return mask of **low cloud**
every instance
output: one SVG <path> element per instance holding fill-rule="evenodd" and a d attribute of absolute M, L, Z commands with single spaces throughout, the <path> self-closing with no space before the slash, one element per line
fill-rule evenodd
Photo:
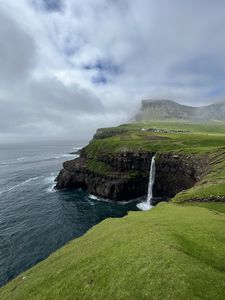
<path fill-rule="evenodd" d="M 0 9 L 0 18 L 1 22 L 0 31 L 0 38 L 1 42 L 0 51 L 0 84 L 5 84 L 11 86 L 23 79 L 23 80 L 30 76 L 30 70 L 34 67 L 35 63 L 35 42 L 31 36 L 21 28 L 19 24 L 13 19 L 2 11 Z"/>
<path fill-rule="evenodd" d="M 225 34 L 224 30 L 225 22 L 224 16 L 225 2 L 218 0 L 213 2 L 173 0 L 167 3 L 161 0 L 137 0 L 131 1 L 89 0 L 85 1 L 77 0 L 28 0 L 12 1 L 2 0 L 0 4 L 0 37 L 1 41 L 0 52 L 0 134 L 2 140 L 18 139 L 57 138 L 67 137 L 75 139 L 88 138 L 93 134 L 97 127 L 109 126 L 129 120 L 138 108 L 141 98 L 170 98 L 186 104 L 201 105 L 223 99 L 225 95 L 224 81 L 225 75 Z"/>

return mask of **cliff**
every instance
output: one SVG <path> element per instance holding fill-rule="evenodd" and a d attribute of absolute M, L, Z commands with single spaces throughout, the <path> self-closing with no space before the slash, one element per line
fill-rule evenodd
<path fill-rule="evenodd" d="M 219 120 L 224 121 L 225 119 L 225 102 L 219 102 L 208 105 L 207 106 L 195 107 L 180 104 L 174 101 L 168 100 L 143 100 L 141 106 L 140 111 L 136 114 L 135 119 L 137 121 L 141 121 L 164 120 L 178 120 L 201 121 L 203 122 L 215 120 Z"/>
<path fill-rule="evenodd" d="M 123 151 L 114 156 L 102 156 L 99 161 L 94 162 L 97 164 L 103 164 L 108 167 L 107 172 L 103 172 L 91 169 L 90 165 L 91 159 L 86 157 L 85 152 L 82 152 L 80 158 L 65 162 L 61 171 L 56 179 L 57 183 L 56 188 L 60 189 L 69 188 L 82 188 L 88 191 L 88 193 L 104 198 L 116 201 L 126 201 L 146 195 L 148 189 L 149 171 L 152 157 L 154 153 L 150 152 L 137 151 L 133 152 L 129 151 Z M 156 176 L 154 188 L 154 195 L 158 198 L 171 198 L 181 191 L 189 188 L 195 185 L 200 179 L 205 172 L 205 162 L 206 158 L 191 157 L 190 155 L 169 153 L 160 153 L 156 155 Z"/>
<path fill-rule="evenodd" d="M 165 130 L 165 122 L 162 124 L 158 122 L 158 126 L 164 126 L 164 129 L 156 128 L 153 130 L 147 130 L 151 127 L 142 128 L 143 124 L 124 125 L 118 127 L 98 130 L 93 139 L 88 145 L 81 150 L 79 158 L 65 162 L 62 169 L 56 179 L 56 189 L 81 188 L 86 190 L 91 194 L 115 201 L 126 201 L 143 196 L 147 194 L 149 175 L 149 170 L 152 157 L 156 152 L 156 175 L 154 189 L 154 196 L 160 200 L 173 198 L 174 196 L 178 197 L 180 202 L 182 197 L 188 196 L 182 193 L 194 187 L 200 191 L 199 187 L 204 185 L 205 180 L 211 189 L 215 182 L 213 181 L 215 177 L 214 170 L 218 171 L 219 165 L 215 157 L 221 156 L 221 160 L 225 155 L 223 152 L 224 136 L 210 135 L 203 133 L 192 132 L 193 130 L 198 131 L 202 128 L 202 124 L 195 124 L 195 130 L 192 124 L 186 124 L 185 130 L 178 130 L 179 123 L 174 129 L 174 123 L 168 123 Z M 223 187 L 220 196 L 225 194 Z"/>

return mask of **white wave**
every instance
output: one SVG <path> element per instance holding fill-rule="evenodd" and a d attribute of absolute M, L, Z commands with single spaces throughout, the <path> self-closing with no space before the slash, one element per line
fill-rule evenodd
<path fill-rule="evenodd" d="M 45 190 L 49 193 L 54 193 L 58 191 L 55 189 L 55 184 L 53 184 Z"/>
<path fill-rule="evenodd" d="M 74 159 L 80 156 L 76 154 L 60 154 L 56 156 L 53 157 L 56 159 L 64 158 L 69 157 L 73 157 Z"/>
<path fill-rule="evenodd" d="M 90 194 L 89 193 L 88 198 L 95 201 L 99 201 L 104 202 L 117 204 L 122 205 L 126 205 L 132 203 L 134 203 L 143 198 L 130 199 L 132 200 L 124 201 L 115 201 L 105 198 L 98 197 L 94 195 Z"/>
<path fill-rule="evenodd" d="M 16 159 L 12 160 L 8 160 L 0 163 L 0 165 L 11 165 L 17 163 L 18 163 L 19 159 Z"/>
<path fill-rule="evenodd" d="M 92 206 L 93 206 L 96 204 L 93 202 L 98 201 L 104 201 L 102 199 L 97 197 L 94 195 L 89 194 L 88 197 L 88 203 Z M 93 200 L 95 201 L 92 201 Z"/>
<path fill-rule="evenodd" d="M 88 195 L 89 198 L 93 200 L 99 200 L 99 198 L 94 195 L 90 195 L 92 194 Z"/>
<path fill-rule="evenodd" d="M 79 157 L 79 155 L 78 154 L 62 153 L 54 153 L 52 154 L 44 154 L 32 156 L 29 156 L 19 157 L 12 160 L 9 160 L 1 162 L 0 163 L 1 166 L 5 166 L 15 164 L 23 164 L 38 163 L 44 161 L 49 161 L 57 159 L 70 158 L 74 159 Z"/>
<path fill-rule="evenodd" d="M 28 183 L 34 180 L 36 180 L 43 177 L 44 176 L 36 176 L 38 177 L 34 177 L 26 180 L 24 183 Z"/>
<path fill-rule="evenodd" d="M 1 162 L 0 165 L 7 165 L 11 164 L 11 162 Z"/>
<path fill-rule="evenodd" d="M 46 157 L 48 160 L 48 155 L 44 155 L 43 154 L 39 155 L 27 156 L 17 158 L 16 161 L 19 162 L 23 163 L 24 161 L 24 163 L 31 162 L 35 162 L 39 161 L 38 162 L 42 160 L 46 160 Z"/>
<path fill-rule="evenodd" d="M 128 204 L 137 202 L 139 198 L 135 198 L 127 201 L 117 201 L 116 203 L 120 204 L 121 205 L 127 205 Z"/>
<path fill-rule="evenodd" d="M 20 164 L 35 163 L 51 159 L 53 159 L 52 156 L 44 155 L 40 155 L 36 156 L 29 156 L 19 157 L 12 160 L 10 160 L 0 163 L 0 165 L 7 165 L 18 164 L 18 163 Z"/>
<path fill-rule="evenodd" d="M 53 173 L 51 173 L 51 175 L 44 178 L 45 183 L 49 184 L 50 183 L 54 183 L 54 181 L 56 177 L 57 176 Z"/>
<path fill-rule="evenodd" d="M 2 194 L 13 190 L 17 188 L 25 185 L 32 181 L 36 180 L 43 177 L 44 176 L 36 176 L 38 177 L 33 177 L 26 180 L 20 183 L 9 188 L 2 191 L 0 191 L 0 194 Z"/>
<path fill-rule="evenodd" d="M 7 160 L 5 161 L 0 163 L 0 165 L 7 165 L 16 164 L 14 163 L 25 161 L 27 157 L 18 157 L 20 158 L 16 158 L 11 160 Z"/>
<path fill-rule="evenodd" d="M 104 202 L 117 204 L 122 205 L 126 205 L 132 203 L 134 203 L 141 200 L 142 198 L 143 197 L 136 198 L 126 201 L 115 201 L 105 198 L 101 198 L 91 194 L 90 195 L 89 193 L 88 198 L 95 201 L 99 201 Z"/>
<path fill-rule="evenodd" d="M 23 161 L 27 159 L 27 157 L 20 157 L 15 160 L 19 161 Z"/>
<path fill-rule="evenodd" d="M 50 184 L 46 190 L 48 193 L 53 193 L 58 191 L 54 188 L 55 186 L 55 181 L 56 175 L 54 173 L 50 173 L 52 174 L 44 179 L 44 180 L 46 184 Z"/>
<path fill-rule="evenodd" d="M 98 197 L 94 195 L 89 194 L 88 197 L 90 199 L 95 201 L 108 202 L 113 202 L 109 199 Z"/>

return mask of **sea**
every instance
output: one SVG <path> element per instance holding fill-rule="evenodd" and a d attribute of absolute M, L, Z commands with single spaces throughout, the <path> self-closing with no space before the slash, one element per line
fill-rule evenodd
<path fill-rule="evenodd" d="M 135 200 L 128 203 L 115 203 L 105 199 L 100 199 L 80 189 L 74 190 L 66 190 L 58 191 L 54 189 L 55 183 L 54 181 L 61 168 L 64 161 L 73 159 L 78 157 L 78 154 L 70 154 L 78 151 L 84 144 L 84 142 L 63 141 L 63 142 L 46 142 L 30 144 L 16 144 L 0 145 L 0 286 L 2 286 L 22 272 L 46 258 L 53 252 L 64 245 L 71 240 L 81 236 L 93 226 L 107 218 L 117 218 L 125 216 L 130 211 L 137 209 Z"/>

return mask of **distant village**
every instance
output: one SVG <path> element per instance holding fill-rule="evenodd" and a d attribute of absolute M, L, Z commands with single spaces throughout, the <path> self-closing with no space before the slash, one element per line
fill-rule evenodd
<path fill-rule="evenodd" d="M 192 131 L 184 130 L 172 130 L 174 129 L 168 130 L 156 128 L 142 128 L 141 131 L 153 132 L 158 133 L 189 133 Z"/>

